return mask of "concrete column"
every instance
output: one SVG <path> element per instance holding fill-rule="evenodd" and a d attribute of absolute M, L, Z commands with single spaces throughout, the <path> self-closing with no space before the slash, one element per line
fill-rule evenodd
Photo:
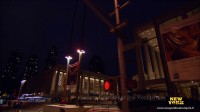
<path fill-rule="evenodd" d="M 145 81 L 144 74 L 145 74 L 144 69 L 143 60 L 141 51 L 141 47 L 142 46 L 138 45 L 135 50 L 136 54 L 136 57 L 137 61 L 136 59 L 137 63 L 137 67 L 139 78 L 139 89 L 144 89 L 145 88 L 144 81 Z"/>
<path fill-rule="evenodd" d="M 59 93 L 58 92 L 58 85 L 59 75 L 59 71 L 57 70 L 56 76 L 55 89 L 55 94 Z"/>
<path fill-rule="evenodd" d="M 159 79 L 160 78 L 160 74 L 159 73 L 157 61 L 156 57 L 155 50 L 152 46 L 151 48 L 151 52 L 153 64 L 154 71 L 155 73 L 155 79 Z"/>
<path fill-rule="evenodd" d="M 64 84 L 64 79 L 65 77 L 63 72 L 60 72 L 61 76 L 61 81 L 60 92 L 64 93 L 64 85 L 63 82 Z"/>
<path fill-rule="evenodd" d="M 88 76 L 88 97 L 90 94 L 90 87 L 91 89 L 90 80 L 90 76 Z"/>
<path fill-rule="evenodd" d="M 163 66 L 160 55 L 160 52 L 158 52 L 157 51 L 156 56 L 157 54 L 158 64 L 160 75 L 161 78 L 164 78 Z"/>
<path fill-rule="evenodd" d="M 117 94 L 115 95 L 119 96 L 119 82 L 117 77 L 116 82 L 116 84 Z"/>
<path fill-rule="evenodd" d="M 95 90 L 94 92 L 95 88 L 94 84 L 95 80 L 95 78 L 94 76 L 92 82 L 93 80 L 92 88 L 93 86 L 93 91 L 92 91 L 94 95 Z"/>
<path fill-rule="evenodd" d="M 50 94 L 54 94 L 56 92 L 55 87 L 56 89 L 56 76 L 57 74 L 55 70 L 53 73 L 53 77 L 52 81 L 51 90 Z"/>
<path fill-rule="evenodd" d="M 99 83 L 98 81 L 99 87 L 98 91 L 99 89 L 99 98 L 101 95 L 101 78 L 99 78 Z"/>
<path fill-rule="evenodd" d="M 82 89 L 84 89 L 81 91 L 85 94 L 87 92 L 84 92 L 88 90 L 86 89 L 88 85 L 87 84 L 88 81 L 86 81 L 86 77 L 88 76 L 84 76 L 83 79 L 83 83 L 84 85 Z"/>
<path fill-rule="evenodd" d="M 80 74 L 80 98 L 82 95 L 83 83 L 83 78 L 84 78 L 83 74 Z"/>
<path fill-rule="evenodd" d="M 79 94 L 80 90 L 80 72 L 78 70 L 77 74 L 76 85 L 76 105 L 78 105 Z"/>
<path fill-rule="evenodd" d="M 151 61 L 151 59 L 149 53 L 148 44 L 144 44 L 144 47 L 146 60 L 147 72 L 149 79 L 150 80 L 154 79 L 153 74 L 152 66 Z"/>
<path fill-rule="evenodd" d="M 104 88 L 103 83 L 104 85 L 104 81 L 105 80 L 101 81 L 101 95 L 104 95 Z"/>

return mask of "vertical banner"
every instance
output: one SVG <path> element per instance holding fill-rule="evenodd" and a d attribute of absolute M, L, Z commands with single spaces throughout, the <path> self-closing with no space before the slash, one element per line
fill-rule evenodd
<path fill-rule="evenodd" d="M 165 28 L 160 28 L 161 36 L 165 52 L 168 68 L 171 81 L 180 81 L 195 80 L 199 80 L 200 78 L 200 14 L 197 14 L 197 15 L 190 17 Z"/>
<path fill-rule="evenodd" d="M 78 62 L 77 62 L 73 64 L 70 64 L 69 67 L 69 72 L 68 70 L 69 74 L 68 72 L 68 78 L 67 85 L 72 85 L 76 84 L 77 77 L 78 69 Z"/>

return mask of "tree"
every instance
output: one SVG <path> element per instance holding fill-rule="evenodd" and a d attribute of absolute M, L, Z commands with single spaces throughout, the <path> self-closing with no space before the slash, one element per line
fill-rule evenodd
<path fill-rule="evenodd" d="M 97 73 L 105 73 L 105 68 L 104 63 L 100 56 L 94 55 L 90 61 L 89 64 L 89 70 Z"/>

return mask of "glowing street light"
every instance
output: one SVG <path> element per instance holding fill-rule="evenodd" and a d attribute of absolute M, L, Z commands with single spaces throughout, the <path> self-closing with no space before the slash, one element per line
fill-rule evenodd
<path fill-rule="evenodd" d="M 21 84 L 23 84 L 27 81 L 25 80 L 23 80 L 22 79 Z"/>
<path fill-rule="evenodd" d="M 72 59 L 72 57 L 71 56 L 67 56 L 65 57 L 68 61 Z"/>
<path fill-rule="evenodd" d="M 81 59 L 82 54 L 86 53 L 84 52 L 86 51 L 78 49 L 77 51 L 79 54 L 79 64 Z"/>
<path fill-rule="evenodd" d="M 21 83 L 20 88 L 18 93 L 18 97 L 17 98 L 19 99 L 21 92 L 25 82 L 26 82 L 26 80 L 22 80 Z"/>
<path fill-rule="evenodd" d="M 67 88 L 66 84 L 67 86 L 68 76 L 69 66 L 70 60 L 73 58 L 70 56 L 66 56 L 65 58 L 67 59 L 66 72 L 64 79 L 64 84 L 63 82 L 64 86 L 64 96 L 65 102 L 67 99 L 67 97 L 66 86 Z"/>
<path fill-rule="evenodd" d="M 79 66 L 78 64 L 78 69 L 79 69 L 81 61 L 82 55 L 83 54 L 86 52 L 83 50 L 78 49 L 77 52 L 78 54 L 79 52 L 79 58 L 78 62 Z"/>
<path fill-rule="evenodd" d="M 77 52 L 80 53 L 85 53 L 85 51 L 83 50 L 78 49 Z"/>

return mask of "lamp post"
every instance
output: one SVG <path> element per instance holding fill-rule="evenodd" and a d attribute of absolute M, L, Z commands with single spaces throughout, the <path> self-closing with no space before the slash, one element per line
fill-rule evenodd
<path fill-rule="evenodd" d="M 79 53 L 79 61 L 78 59 L 79 66 L 77 67 L 80 67 L 81 57 L 82 59 L 82 54 L 86 53 L 85 52 L 84 50 L 79 50 L 78 48 L 77 53 Z"/>
<path fill-rule="evenodd" d="M 79 86 L 80 84 L 77 84 L 80 82 L 79 77 L 80 79 L 79 73 L 80 63 L 81 65 L 82 54 L 83 54 L 86 52 L 83 50 L 78 49 L 77 52 L 78 53 L 79 53 L 78 67 L 77 81 L 76 86 L 76 103 L 77 107 L 79 103 L 78 97 L 79 98 L 78 94 L 79 96 L 79 89 L 80 87 Z M 81 85 L 82 85 L 83 84 L 81 84 Z M 81 88 L 82 88 L 82 87 L 81 86 Z"/>
<path fill-rule="evenodd" d="M 21 83 L 20 88 L 18 93 L 18 97 L 17 98 L 19 99 L 21 92 L 25 82 L 26 82 L 26 80 L 22 80 Z"/>
<path fill-rule="evenodd" d="M 63 76 L 65 76 L 64 79 L 64 84 L 63 82 L 64 86 L 64 98 L 66 102 L 67 99 L 67 94 L 66 89 L 68 81 L 67 83 L 68 79 L 68 75 L 69 67 L 70 60 L 73 58 L 70 56 L 66 56 L 65 58 L 67 59 L 66 72 L 67 73 Z"/>

